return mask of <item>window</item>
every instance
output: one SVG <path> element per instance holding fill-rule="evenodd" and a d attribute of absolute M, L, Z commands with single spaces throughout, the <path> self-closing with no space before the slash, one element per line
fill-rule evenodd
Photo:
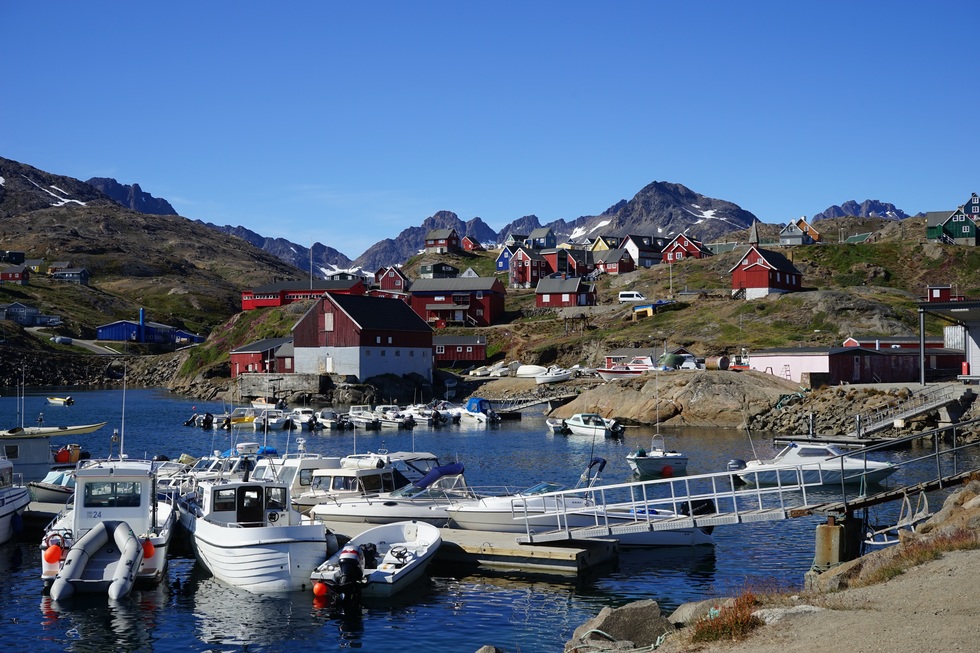
<path fill-rule="evenodd" d="M 475 298 L 478 300 L 482 300 L 483 298 L 483 292 L 481 291 L 477 291 L 475 295 Z"/>
<path fill-rule="evenodd" d="M 456 348 L 456 352 L 458 353 L 462 353 L 463 349 L 462 346 L 457 346 Z"/>
<path fill-rule="evenodd" d="M 381 344 L 381 338 L 380 336 L 376 336 L 376 344 Z"/>
<path fill-rule="evenodd" d="M 472 346 L 467 346 L 466 348 L 466 352 L 468 353 L 472 353 L 473 349 Z"/>
<path fill-rule="evenodd" d="M 436 345 L 435 350 L 437 355 L 438 354 L 444 354 L 445 352 L 445 347 L 442 345 Z"/>
<path fill-rule="evenodd" d="M 213 507 L 214 511 L 233 511 L 235 507 L 236 490 L 232 488 L 233 489 L 220 489 L 215 491 L 214 494 Z"/>
<path fill-rule="evenodd" d="M 388 336 L 387 340 L 387 344 L 392 344 L 392 337 L 390 336 Z"/>
<path fill-rule="evenodd" d="M 324 331 L 328 332 L 332 332 L 334 329 L 334 313 L 324 313 Z"/>
<path fill-rule="evenodd" d="M 548 294 L 543 294 L 542 297 L 542 303 L 550 303 L 550 295 Z"/>
<path fill-rule="evenodd" d="M 962 232 L 965 234 L 969 234 L 970 230 L 969 226 L 968 225 L 964 225 L 962 228 Z"/>
<path fill-rule="evenodd" d="M 484 315 L 484 312 L 482 308 L 478 308 L 477 310 L 476 308 L 475 314 L 476 316 L 481 317 Z"/>

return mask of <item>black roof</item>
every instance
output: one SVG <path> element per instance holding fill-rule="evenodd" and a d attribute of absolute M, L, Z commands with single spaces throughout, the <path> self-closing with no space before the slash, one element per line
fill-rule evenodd
<path fill-rule="evenodd" d="M 364 330 L 382 330 L 432 332 L 428 323 L 412 310 L 410 306 L 400 299 L 395 299 L 356 295 L 339 295 L 333 294 L 325 297 L 323 301 L 332 301 L 342 310 L 359 326 Z"/>

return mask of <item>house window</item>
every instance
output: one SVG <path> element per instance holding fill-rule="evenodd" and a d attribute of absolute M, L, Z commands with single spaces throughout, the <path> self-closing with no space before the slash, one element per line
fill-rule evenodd
<path fill-rule="evenodd" d="M 475 298 L 478 300 L 482 300 L 483 298 L 483 292 L 481 291 L 477 291 L 475 295 Z"/>
<path fill-rule="evenodd" d="M 324 330 L 331 333 L 334 329 L 334 313 L 324 313 Z"/>
<path fill-rule="evenodd" d="M 682 252 L 677 252 L 676 256 L 676 260 L 682 260 L 684 255 L 684 253 Z"/>
<path fill-rule="evenodd" d="M 478 308 L 477 310 L 476 308 L 475 315 L 478 317 L 482 317 L 484 314 L 484 312 L 482 308 Z"/>
<path fill-rule="evenodd" d="M 457 346 L 456 348 L 456 352 L 458 353 L 462 353 L 463 349 L 462 346 Z"/>
<path fill-rule="evenodd" d="M 468 353 L 472 353 L 473 350 L 471 346 L 467 346 L 466 348 L 466 352 Z"/>
<path fill-rule="evenodd" d="M 435 302 L 441 302 L 445 301 L 445 296 L 436 296 L 433 298 Z"/>
<path fill-rule="evenodd" d="M 546 294 L 542 295 L 542 303 L 550 303 L 550 296 L 549 294 Z"/>
<path fill-rule="evenodd" d="M 445 353 L 445 349 L 443 345 L 437 345 L 435 348 L 436 354 L 443 354 Z"/>
<path fill-rule="evenodd" d="M 400 357 L 401 351 L 400 349 L 396 349 L 395 351 L 395 355 L 396 357 Z"/>
<path fill-rule="evenodd" d="M 381 344 L 381 338 L 380 336 L 376 336 L 376 344 Z"/>
<path fill-rule="evenodd" d="M 390 336 L 387 337 L 387 342 L 388 344 L 392 344 L 392 337 Z"/>
<path fill-rule="evenodd" d="M 401 279 L 396 279 L 394 284 L 396 288 L 397 287 L 401 287 L 402 283 Z"/>
<path fill-rule="evenodd" d="M 570 301 L 570 294 L 566 293 L 565 292 L 562 296 L 562 302 L 566 302 Z"/>
<path fill-rule="evenodd" d="M 964 225 L 962 228 L 962 232 L 967 235 L 970 231 L 970 229 L 968 225 Z"/>

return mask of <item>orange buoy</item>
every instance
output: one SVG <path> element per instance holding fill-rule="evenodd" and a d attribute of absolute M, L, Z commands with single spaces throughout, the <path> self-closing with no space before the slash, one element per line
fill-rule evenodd
<path fill-rule="evenodd" d="M 673 474 L 673 470 L 672 466 L 668 465 L 665 465 L 662 470 L 661 475 L 666 478 L 670 478 Z"/>
<path fill-rule="evenodd" d="M 326 596 L 330 592 L 327 584 L 321 581 L 317 581 L 313 586 L 313 592 L 315 596 L 320 597 Z"/>
<path fill-rule="evenodd" d="M 52 544 L 46 548 L 43 554 L 44 561 L 50 564 L 55 564 L 61 559 L 63 551 L 61 546 L 57 544 Z"/>
<path fill-rule="evenodd" d="M 142 544 L 144 559 L 148 559 L 153 557 L 155 553 L 155 547 L 149 539 L 145 539 Z"/>

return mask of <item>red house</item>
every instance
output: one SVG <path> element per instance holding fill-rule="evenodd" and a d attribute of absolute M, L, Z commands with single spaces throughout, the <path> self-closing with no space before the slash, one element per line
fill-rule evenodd
<path fill-rule="evenodd" d="M 482 251 L 485 249 L 481 243 L 477 240 L 469 236 L 464 236 L 461 242 L 464 251 Z"/>
<path fill-rule="evenodd" d="M 230 354 L 230 364 L 231 378 L 235 378 L 244 373 L 274 373 L 292 371 L 280 368 L 277 359 L 277 351 L 286 344 L 292 342 L 292 337 L 263 339 L 232 350 Z"/>
<path fill-rule="evenodd" d="M 0 273 L 0 282 L 5 283 L 11 283 L 21 285 L 29 285 L 30 273 L 30 269 L 24 265 L 15 265 L 3 269 Z"/>
<path fill-rule="evenodd" d="M 526 246 L 519 246 L 511 256 L 509 266 L 509 276 L 510 286 L 516 288 L 535 288 L 539 280 L 550 273 L 547 260 L 537 251 Z"/>
<path fill-rule="evenodd" d="M 392 266 L 388 266 L 378 270 L 374 276 L 375 284 L 382 290 L 401 292 L 406 292 L 411 283 L 409 280 L 399 268 Z"/>
<path fill-rule="evenodd" d="M 732 278 L 732 297 L 750 300 L 760 298 L 772 294 L 799 291 L 802 287 L 802 276 L 798 269 L 784 255 L 752 245 L 730 271 Z"/>
<path fill-rule="evenodd" d="M 688 237 L 684 234 L 680 234 L 667 244 L 662 251 L 662 262 L 669 264 L 680 261 L 686 258 L 703 258 L 712 255 L 711 251 L 705 247 L 701 242 Z"/>
<path fill-rule="evenodd" d="M 539 254 L 547 261 L 547 274 L 558 274 L 568 277 L 583 277 L 593 272 L 596 268 L 594 255 L 592 251 L 587 250 L 558 248 L 543 251 Z"/>
<path fill-rule="evenodd" d="M 412 309 L 427 322 L 439 328 L 449 325 L 472 326 L 489 326 L 499 320 L 504 312 L 504 302 L 506 291 L 500 280 L 495 277 L 460 277 L 456 278 L 422 279 L 414 281 L 410 290 Z"/>
<path fill-rule="evenodd" d="M 299 374 L 330 374 L 352 377 L 362 382 L 372 377 L 387 374 L 400 376 L 417 375 L 432 382 L 432 329 L 401 300 L 364 296 L 327 294 L 315 302 L 292 329 L 294 371 Z"/>
<path fill-rule="evenodd" d="M 920 342 L 918 336 L 850 336 L 841 343 L 845 347 L 861 347 L 874 350 L 887 349 L 913 349 L 918 350 Z M 942 348 L 946 346 L 943 336 L 924 336 L 924 344 L 927 349 Z"/>
<path fill-rule="evenodd" d="M 455 229 L 449 229 L 433 229 L 425 236 L 425 249 L 426 253 L 443 254 L 460 250 L 460 239 Z"/>
<path fill-rule="evenodd" d="M 484 363 L 486 359 L 486 336 L 440 336 L 434 335 L 432 339 L 434 352 L 434 360 L 437 367 L 451 365 L 457 362 L 469 362 Z"/>
<path fill-rule="evenodd" d="M 332 281 L 316 279 L 312 281 L 291 281 L 274 283 L 242 291 L 242 310 L 250 310 L 259 308 L 283 306 L 294 302 L 319 298 L 325 293 L 329 293 L 353 295 L 364 295 L 367 289 L 362 280 L 340 280 Z"/>
<path fill-rule="evenodd" d="M 940 302 L 965 301 L 965 295 L 954 294 L 951 284 L 943 286 L 927 286 L 927 296 L 924 301 L 931 302 Z"/>
<path fill-rule="evenodd" d="M 536 307 L 543 308 L 551 308 L 585 306 L 596 306 L 596 293 L 594 285 L 586 282 L 580 277 L 572 278 L 544 278 L 539 281 L 536 288 Z"/>
<path fill-rule="evenodd" d="M 631 272 L 635 270 L 635 263 L 629 252 L 623 248 L 617 248 L 606 250 L 600 250 L 593 253 L 596 269 L 600 269 L 603 273 L 613 275 Z"/>

